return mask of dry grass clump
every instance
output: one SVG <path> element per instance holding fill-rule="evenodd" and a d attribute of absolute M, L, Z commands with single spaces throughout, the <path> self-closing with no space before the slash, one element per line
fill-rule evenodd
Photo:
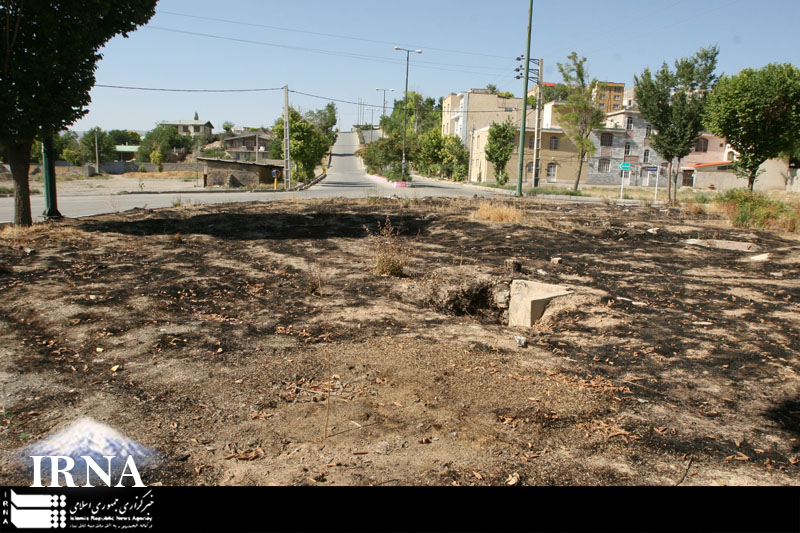
<path fill-rule="evenodd" d="M 404 268 L 407 264 L 411 254 L 411 247 L 406 243 L 402 241 L 399 235 L 399 229 L 394 228 L 388 215 L 383 224 L 378 223 L 379 229 L 377 233 L 371 232 L 368 227 L 363 226 L 369 234 L 369 238 L 372 242 L 375 261 L 374 274 L 380 276 L 391 276 L 400 277 L 404 275 Z"/>
<path fill-rule="evenodd" d="M 770 199 L 765 194 L 741 189 L 733 189 L 721 194 L 717 200 L 722 206 L 734 227 L 765 229 L 776 229 L 795 233 L 800 232 L 800 204 L 794 203 L 786 203 Z"/>
<path fill-rule="evenodd" d="M 0 230 L 0 240 L 13 241 L 28 239 L 43 235 L 59 238 L 81 237 L 85 237 L 85 233 L 79 229 L 69 226 L 57 226 L 50 223 L 38 223 L 30 226 L 21 226 L 10 224 L 3 226 Z"/>
<path fill-rule="evenodd" d="M 684 213 L 688 216 L 697 218 L 707 215 L 706 205 L 692 201 L 688 201 L 683 208 Z"/>
<path fill-rule="evenodd" d="M 471 218 L 479 220 L 483 220 L 497 222 L 509 222 L 518 223 L 523 220 L 523 211 L 513 204 L 486 201 L 482 201 L 479 205 L 476 211 L 472 213 Z"/>

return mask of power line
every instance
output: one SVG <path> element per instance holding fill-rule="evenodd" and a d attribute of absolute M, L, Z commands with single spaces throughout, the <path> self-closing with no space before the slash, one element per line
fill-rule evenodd
<path fill-rule="evenodd" d="M 131 86 L 121 86 L 113 85 L 95 84 L 96 87 L 135 90 L 148 91 L 171 92 L 196 93 L 230 93 L 253 92 L 261 92 L 282 90 L 282 87 L 274 88 L 241 89 L 182 89 L 160 88 L 135 87 Z"/>
<path fill-rule="evenodd" d="M 148 25 L 144 28 L 156 30 L 230 41 L 299 51 L 344 57 L 376 62 L 402 64 L 404 61 L 391 57 L 370 55 L 346 52 L 319 49 L 244 39 L 216 35 L 162 27 L 152 25 Z M 502 76 L 484 72 L 467 71 L 458 69 L 446 68 L 450 64 L 420 61 L 415 61 L 415 68 L 425 68 L 440 71 L 446 71 L 478 75 L 496 78 L 511 78 L 512 76 Z M 428 67 L 417 63 L 425 63 L 431 65 L 441 65 Z M 476 67 L 479 68 L 488 68 L 486 67 Z"/>
<path fill-rule="evenodd" d="M 316 32 L 305 30 L 237 21 L 217 18 L 186 14 L 163 10 L 158 10 L 158 13 L 210 21 L 279 30 L 284 31 L 329 37 L 381 44 L 394 45 L 398 43 L 350 36 L 345 35 Z M 509 56 L 503 56 L 483 53 L 433 47 L 424 45 L 414 45 L 399 43 L 401 46 L 407 46 L 411 48 L 421 48 L 459 54 L 479 56 L 512 60 Z"/>

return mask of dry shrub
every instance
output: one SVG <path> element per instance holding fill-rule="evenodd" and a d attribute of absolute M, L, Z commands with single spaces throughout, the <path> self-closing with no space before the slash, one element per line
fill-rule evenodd
<path fill-rule="evenodd" d="M 48 223 L 38 223 L 31 226 L 4 225 L 0 231 L 0 240 L 15 241 L 22 241 L 44 235 L 53 238 L 84 238 L 87 236 L 83 231 L 71 226 L 59 226 Z"/>
<path fill-rule="evenodd" d="M 518 223 L 523 220 L 523 211 L 516 206 L 511 204 L 487 201 L 484 201 L 479 204 L 478 208 L 472 215 L 473 219 L 497 222 L 511 222 Z"/>
<path fill-rule="evenodd" d="M 373 246 L 375 262 L 374 274 L 381 276 L 386 275 L 400 277 L 404 275 L 404 268 L 408 262 L 410 255 L 411 247 L 402 241 L 399 235 L 399 229 L 393 227 L 390 220 L 388 214 L 383 224 L 378 223 L 379 229 L 377 233 L 371 232 L 367 226 L 363 226 L 368 233 Z"/>
<path fill-rule="evenodd" d="M 705 205 L 692 201 L 688 201 L 683 208 L 684 213 L 688 216 L 697 218 L 698 217 L 704 217 L 707 213 Z"/>

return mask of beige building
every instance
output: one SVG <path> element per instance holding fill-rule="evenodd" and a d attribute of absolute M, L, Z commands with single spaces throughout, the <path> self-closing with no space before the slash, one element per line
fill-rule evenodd
<path fill-rule="evenodd" d="M 522 98 L 504 98 L 492 93 L 487 89 L 470 89 L 469 91 L 456 94 L 451 94 L 442 100 L 442 135 L 455 135 L 460 138 L 465 147 L 470 148 L 472 133 L 495 122 L 500 123 L 510 118 L 518 126 L 523 102 Z M 533 120 L 534 111 L 528 110 L 527 121 Z"/>
<path fill-rule="evenodd" d="M 175 121 L 162 121 L 160 125 L 177 128 L 179 133 L 179 134 L 194 137 L 201 134 L 206 134 L 211 135 L 213 130 L 213 124 L 208 121 L 192 120 L 179 120 Z"/>
<path fill-rule="evenodd" d="M 622 110 L 625 103 L 625 84 L 613 82 L 599 82 L 592 93 L 595 100 L 597 108 L 607 113 L 611 113 Z"/>
<path fill-rule="evenodd" d="M 553 110 L 558 105 L 552 102 L 545 105 L 543 111 L 543 126 L 541 134 L 540 174 L 540 186 L 556 185 L 563 186 L 574 184 L 579 164 L 579 157 L 576 147 L 566 136 L 556 119 L 556 115 Z M 493 165 L 486 159 L 485 150 L 488 140 L 490 126 L 486 126 L 475 131 L 470 148 L 471 156 L 469 175 L 469 182 L 497 182 Z M 527 123 L 532 125 L 526 126 L 523 175 L 523 185 L 532 188 L 534 181 L 534 139 L 535 131 L 532 120 Z M 514 150 L 506 167 L 510 184 L 516 183 L 518 176 L 519 154 L 519 138 L 517 133 L 514 143 Z M 586 166 L 584 162 L 582 173 L 582 180 L 586 177 Z"/>

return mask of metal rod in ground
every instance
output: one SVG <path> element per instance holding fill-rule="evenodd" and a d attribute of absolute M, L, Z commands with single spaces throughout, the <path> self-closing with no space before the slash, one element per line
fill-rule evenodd
<path fill-rule="evenodd" d="M 52 136 L 46 136 L 43 141 L 42 145 L 44 176 L 45 198 L 45 208 L 43 215 L 45 219 L 58 219 L 62 218 L 57 206 L 57 197 L 55 167 L 55 157 L 54 140 Z"/>

